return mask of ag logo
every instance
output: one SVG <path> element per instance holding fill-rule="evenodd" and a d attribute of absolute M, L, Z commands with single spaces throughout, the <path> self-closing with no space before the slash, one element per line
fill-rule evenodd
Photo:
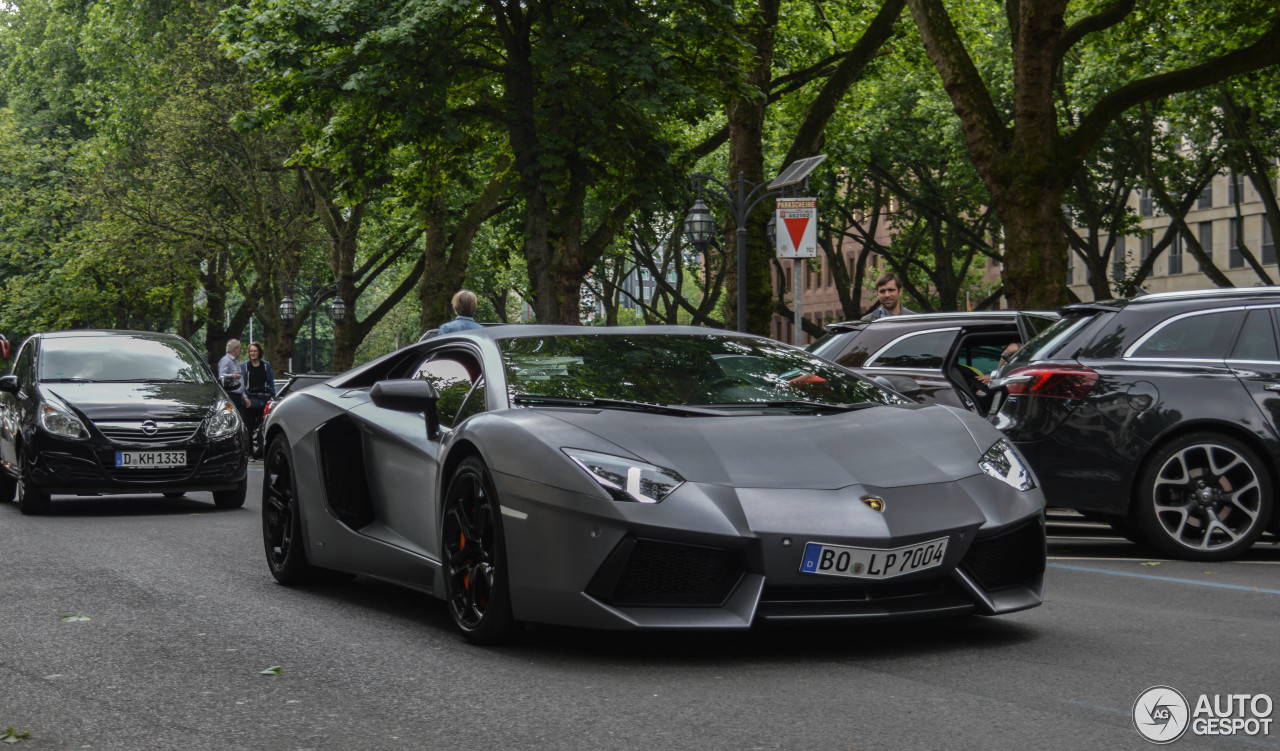
<path fill-rule="evenodd" d="M 1156 744 L 1168 744 L 1180 738 L 1186 731 L 1189 724 L 1189 706 L 1184 696 L 1178 690 L 1165 686 L 1155 686 L 1144 691 L 1135 702 L 1132 712 L 1135 728 L 1147 740 Z"/>

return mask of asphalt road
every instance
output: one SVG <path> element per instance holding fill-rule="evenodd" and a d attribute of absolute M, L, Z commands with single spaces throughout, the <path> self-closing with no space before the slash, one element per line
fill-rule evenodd
<path fill-rule="evenodd" d="M 1054 519 L 1046 604 L 1015 616 L 875 627 L 793 627 L 740 634 L 634 634 L 532 629 L 520 645 L 495 649 L 471 647 L 453 633 L 442 602 L 364 579 L 292 590 L 273 583 L 262 557 L 258 497 L 261 472 L 254 469 L 247 508 L 220 512 L 202 493 L 174 502 L 157 497 L 56 500 L 50 517 L 23 517 L 12 504 L 0 504 L 0 727 L 30 732 L 14 749 L 267 749 L 285 751 L 308 749 L 722 749 L 885 750 L 920 749 L 1146 749 L 1130 718 L 1137 696 L 1153 685 L 1171 685 L 1194 702 L 1199 694 L 1266 694 L 1280 703 L 1280 547 L 1272 537 L 1243 561 L 1208 565 L 1162 560 L 1079 519 Z M 1280 727 L 1265 736 L 1182 737 L 1175 749 L 1280 748 Z"/>

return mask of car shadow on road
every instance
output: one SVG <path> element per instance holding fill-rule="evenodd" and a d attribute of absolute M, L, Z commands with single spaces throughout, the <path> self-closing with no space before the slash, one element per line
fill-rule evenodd
<path fill-rule="evenodd" d="M 159 494 L 129 496 L 53 496 L 48 512 L 40 516 L 60 517 L 162 516 L 212 512 L 235 512 L 243 509 L 219 509 L 211 500 L 201 501 L 198 496 L 166 497 Z M 14 504 L 3 504 L 10 507 L 10 511 L 15 514 L 20 513 Z"/>
<path fill-rule="evenodd" d="M 682 631 L 655 633 L 623 632 L 601 632 L 566 628 L 530 627 L 517 645 L 523 656 L 554 663 L 601 659 L 633 661 L 639 664 L 732 664 L 746 658 L 753 660 L 818 661 L 845 658 L 857 659 L 887 658 L 1005 648 L 1039 638 L 1036 627 L 997 618 L 980 618 L 976 616 L 900 623 L 798 623 L 779 626 L 758 625 L 749 631 L 726 632 Z"/>

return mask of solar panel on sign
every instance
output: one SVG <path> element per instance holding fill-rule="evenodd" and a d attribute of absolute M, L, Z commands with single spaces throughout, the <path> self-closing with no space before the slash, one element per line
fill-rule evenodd
<path fill-rule="evenodd" d="M 786 167 L 768 186 L 770 190 L 800 183 L 826 158 L 825 154 L 819 155 L 798 160 Z"/>

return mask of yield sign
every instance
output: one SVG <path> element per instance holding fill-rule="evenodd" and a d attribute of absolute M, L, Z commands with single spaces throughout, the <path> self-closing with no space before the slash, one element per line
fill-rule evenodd
<path fill-rule="evenodd" d="M 778 258 L 808 258 L 817 256 L 816 229 L 817 222 L 816 209 L 816 198 L 789 198 L 778 200 L 776 206 L 776 217 L 779 230 L 776 235 L 776 250 Z"/>

